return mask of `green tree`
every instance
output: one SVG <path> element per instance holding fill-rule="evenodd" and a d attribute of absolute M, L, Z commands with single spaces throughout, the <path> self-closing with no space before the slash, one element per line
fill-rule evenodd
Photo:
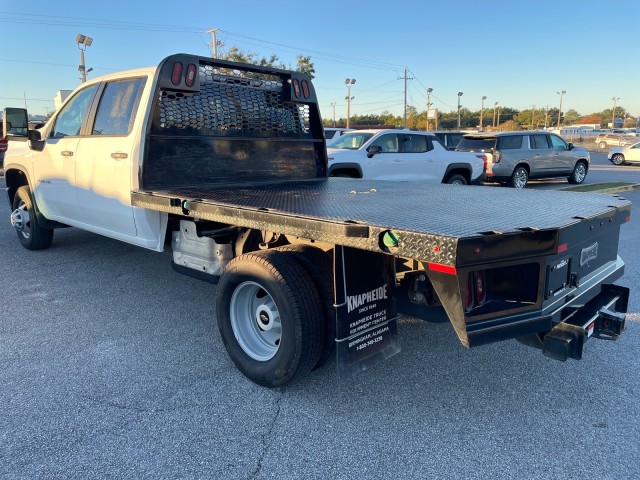
<path fill-rule="evenodd" d="M 253 52 L 246 52 L 233 45 L 227 52 L 222 59 L 236 62 L 253 64 L 263 66 L 300 71 L 308 75 L 312 80 L 315 76 L 315 68 L 310 56 L 298 55 L 296 67 L 294 68 L 282 62 L 277 55 L 273 54 L 268 58 Z"/>
<path fill-rule="evenodd" d="M 569 125 L 577 123 L 579 119 L 581 116 L 578 112 L 572 109 L 571 109 L 566 112 L 564 116 L 564 120 L 565 124 Z"/>

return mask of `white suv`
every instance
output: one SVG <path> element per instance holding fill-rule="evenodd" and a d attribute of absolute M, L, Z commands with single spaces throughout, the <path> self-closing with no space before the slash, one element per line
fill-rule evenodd
<path fill-rule="evenodd" d="M 464 185 L 481 183 L 484 178 L 487 156 L 481 153 L 453 152 L 446 149 L 432 133 L 404 130 L 360 130 L 347 133 L 338 138 L 328 147 L 329 176 L 337 176 L 385 180 L 421 180 L 436 183 L 444 183 Z"/>

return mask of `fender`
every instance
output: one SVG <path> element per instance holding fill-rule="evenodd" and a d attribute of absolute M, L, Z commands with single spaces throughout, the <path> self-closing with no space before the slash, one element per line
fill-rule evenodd
<path fill-rule="evenodd" d="M 452 163 L 447 166 L 447 167 L 443 176 L 443 181 L 448 176 L 451 171 L 456 170 L 464 170 L 468 172 L 469 174 L 469 178 L 472 180 L 471 178 L 473 170 L 472 166 L 468 163 Z"/>
<path fill-rule="evenodd" d="M 357 163 L 335 163 L 329 166 L 327 176 L 331 176 L 334 171 L 342 169 L 352 169 L 357 171 L 361 179 L 363 175 L 361 165 Z"/>

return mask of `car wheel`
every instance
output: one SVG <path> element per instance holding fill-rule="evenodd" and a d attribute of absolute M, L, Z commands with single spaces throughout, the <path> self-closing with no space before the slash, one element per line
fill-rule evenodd
<path fill-rule="evenodd" d="M 569 183 L 574 184 L 581 184 L 586 177 L 587 173 L 587 165 L 583 162 L 577 162 L 572 173 L 568 178 Z"/>
<path fill-rule="evenodd" d="M 520 189 L 525 187 L 528 181 L 528 172 L 525 167 L 519 166 L 514 171 L 508 183 L 509 186 L 513 188 L 518 188 Z"/>
<path fill-rule="evenodd" d="M 599 148 L 604 149 L 606 148 L 606 143 L 604 142 L 600 142 L 599 144 Z"/>
<path fill-rule="evenodd" d="M 446 182 L 447 184 L 456 185 L 467 185 L 468 183 L 464 177 L 465 176 L 463 176 L 459 174 L 456 174 L 449 177 Z"/>
<path fill-rule="evenodd" d="M 263 251 L 241 255 L 230 262 L 219 280 L 216 303 L 216 314 L 221 337 L 231 359 L 239 370 L 248 378 L 259 385 L 271 388 L 284 386 L 296 378 L 308 372 L 318 363 L 324 346 L 324 328 L 322 302 L 312 278 L 302 265 L 288 252 Z"/>
<path fill-rule="evenodd" d="M 619 153 L 617 153 L 612 156 L 610 160 L 612 164 L 617 165 L 623 165 L 625 162 L 624 155 Z"/>
<path fill-rule="evenodd" d="M 22 186 L 17 191 L 13 200 L 13 210 L 10 220 L 17 233 L 19 240 L 23 247 L 29 250 L 40 250 L 48 248 L 51 245 L 53 237 L 53 229 L 44 228 L 38 221 L 35 210 L 30 190 L 28 186 Z"/>

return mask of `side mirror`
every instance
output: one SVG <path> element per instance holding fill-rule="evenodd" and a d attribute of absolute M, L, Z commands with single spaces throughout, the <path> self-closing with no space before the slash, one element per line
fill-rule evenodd
<path fill-rule="evenodd" d="M 366 149 L 368 158 L 372 158 L 375 154 L 379 153 L 382 151 L 382 147 L 378 145 L 371 145 Z"/>
<path fill-rule="evenodd" d="M 40 141 L 42 140 L 41 136 L 41 132 L 38 130 L 34 130 L 30 129 L 27 134 L 28 138 L 28 140 L 33 141 Z"/>
<path fill-rule="evenodd" d="M 573 143 L 568 143 L 568 150 L 572 150 L 576 147 L 574 147 Z"/>
<path fill-rule="evenodd" d="M 19 136 L 26 136 L 28 131 L 28 117 L 26 109 L 16 108 L 5 108 L 3 111 L 3 122 L 2 135 L 5 139 L 8 135 Z"/>

